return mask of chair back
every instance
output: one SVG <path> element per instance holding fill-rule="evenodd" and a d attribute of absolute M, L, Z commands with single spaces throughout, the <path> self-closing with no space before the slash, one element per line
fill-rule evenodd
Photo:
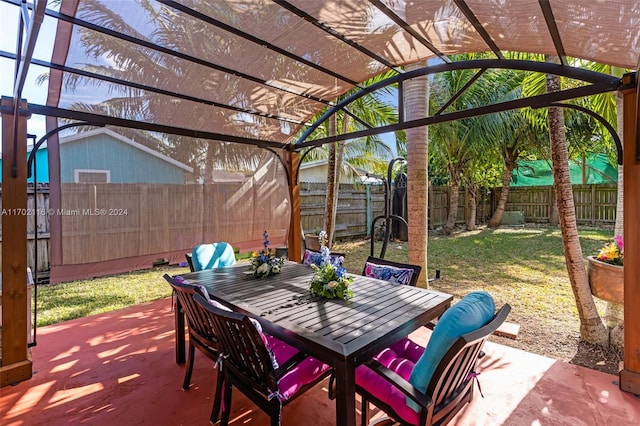
<path fill-rule="evenodd" d="M 229 369 L 226 373 L 232 372 L 235 379 L 247 386 L 256 390 L 268 397 L 270 393 L 278 389 L 278 384 L 274 374 L 274 369 L 271 357 L 260 333 L 247 316 L 236 312 L 223 310 L 211 305 L 201 294 L 196 294 L 193 299 L 201 307 L 209 322 L 213 324 L 219 339 L 224 358 L 224 368 Z"/>
<path fill-rule="evenodd" d="M 192 257 L 192 253 L 186 253 L 185 256 L 190 272 L 194 272 L 194 267 Z"/>
<path fill-rule="evenodd" d="M 433 417 L 427 424 L 445 424 L 465 405 L 461 402 L 470 401 L 472 397 L 476 363 L 487 339 L 505 320 L 511 309 L 510 305 L 505 304 L 498 311 L 490 322 L 478 329 L 461 336 L 446 353 L 437 366 L 425 393 L 432 398 L 434 404 Z"/>
<path fill-rule="evenodd" d="M 421 266 L 391 261 L 371 256 L 369 256 L 365 264 L 362 274 L 364 276 L 381 279 L 387 281 L 397 284 L 416 286 L 421 270 Z"/>
<path fill-rule="evenodd" d="M 192 260 L 194 272 L 202 270 L 234 265 L 235 263 L 235 254 L 233 248 L 229 243 L 223 242 L 217 242 L 219 243 L 202 244 L 195 246 L 192 251 Z"/>
<path fill-rule="evenodd" d="M 190 338 L 194 338 L 202 344 L 214 349 L 218 349 L 219 345 L 217 336 L 212 325 L 208 320 L 204 312 L 199 305 L 195 303 L 193 297 L 196 293 L 205 300 L 209 299 L 207 291 L 203 286 L 190 284 L 182 282 L 165 274 L 164 277 L 174 290 L 174 294 L 178 299 L 187 318 L 190 336 Z"/>

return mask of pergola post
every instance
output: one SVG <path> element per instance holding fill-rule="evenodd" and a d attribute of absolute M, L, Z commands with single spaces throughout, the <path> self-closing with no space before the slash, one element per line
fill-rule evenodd
<path fill-rule="evenodd" d="M 0 388 L 32 377 L 32 366 L 27 345 L 27 190 L 26 144 L 27 136 L 27 119 L 29 114 L 24 112 L 27 106 L 26 101 L 21 101 L 16 126 L 13 99 L 8 97 L 2 97 L 1 104 L 2 128 L 2 237 L 3 244 L 2 257 L 2 359 L 0 369 Z"/>
<path fill-rule="evenodd" d="M 636 122 L 638 115 L 637 92 L 635 88 L 622 91 L 623 97 L 624 138 L 623 142 L 624 202 L 624 316 L 624 365 L 620 373 L 620 389 L 635 394 L 640 394 L 640 309 L 636 308 L 640 305 L 640 222 L 638 218 L 640 214 L 640 162 L 637 158 L 637 131 Z M 623 78 L 623 85 L 632 84 L 636 86 L 638 82 L 631 81 L 635 74 L 626 74 Z"/>
<path fill-rule="evenodd" d="M 291 211 L 290 223 L 288 239 L 288 258 L 293 261 L 300 262 L 302 258 L 302 234 L 300 204 L 300 186 L 298 178 L 299 153 L 295 151 L 285 151 L 285 158 L 288 170 L 289 188 L 290 193 Z"/>

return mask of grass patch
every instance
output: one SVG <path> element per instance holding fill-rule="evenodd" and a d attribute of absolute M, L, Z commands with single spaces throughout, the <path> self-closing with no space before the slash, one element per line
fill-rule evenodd
<path fill-rule="evenodd" d="M 147 302 L 170 296 L 171 292 L 170 287 L 162 277 L 164 273 L 175 274 L 188 272 L 188 268 L 172 267 L 165 266 L 142 271 L 138 271 L 106 277 L 56 284 L 38 286 L 38 315 L 37 322 L 38 326 L 44 326 L 72 319 L 119 309 L 133 305 Z"/>
<path fill-rule="evenodd" d="M 432 277 L 436 269 L 440 269 L 442 278 L 431 285 L 433 289 L 453 294 L 456 300 L 475 290 L 486 290 L 494 296 L 498 307 L 507 302 L 513 307 L 507 321 L 521 324 L 521 331 L 517 341 L 500 341 L 505 344 L 560 359 L 569 360 L 576 346 L 566 343 L 579 340 L 579 318 L 565 263 L 561 232 L 558 228 L 534 226 L 521 228 L 482 229 L 448 236 L 430 235 L 428 246 L 428 275 Z M 346 252 L 345 267 L 350 271 L 359 274 L 370 251 L 370 241 L 351 241 L 334 245 L 334 250 Z M 604 243 L 612 237 L 613 231 L 583 229 L 579 233 L 584 258 L 597 252 Z M 406 263 L 408 259 L 407 243 L 389 243 L 385 258 Z M 382 243 L 376 241 L 374 254 L 379 255 Z M 604 311 L 604 303 L 596 300 L 596 304 L 600 313 Z"/>
<path fill-rule="evenodd" d="M 472 290 L 485 290 L 493 294 L 498 306 L 508 302 L 513 308 L 508 320 L 521 324 L 521 333 L 517 341 L 505 343 L 527 350 L 560 359 L 570 358 L 571 342 L 579 338 L 579 319 L 565 264 L 561 232 L 555 227 L 534 227 L 485 229 L 448 236 L 430 235 L 428 250 L 428 275 L 433 276 L 436 268 L 441 270 L 442 278 L 433 284 L 431 288 L 453 294 L 457 300 Z M 174 274 L 186 273 L 189 269 L 163 266 L 147 270 L 89 280 L 39 286 L 38 327 L 63 321 L 113 310 L 170 296 L 170 287 L 161 276 L 165 273 Z M 352 273 L 360 273 L 370 251 L 370 241 L 340 241 L 333 250 L 346 253 L 345 267 Z M 585 229 L 579 233 L 584 257 L 596 253 L 603 244 L 612 237 L 612 231 Z M 389 242 L 386 259 L 408 262 L 407 243 Z M 375 253 L 379 254 L 382 242 L 375 242 Z M 604 303 L 596 302 L 600 312 L 604 311 Z"/>

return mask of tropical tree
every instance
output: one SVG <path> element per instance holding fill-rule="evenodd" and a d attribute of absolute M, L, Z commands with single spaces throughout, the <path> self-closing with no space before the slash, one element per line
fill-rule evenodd
<path fill-rule="evenodd" d="M 354 168 L 361 168 L 380 169 L 382 163 L 385 163 L 392 153 L 391 149 L 385 144 L 380 135 L 374 135 L 349 141 L 339 141 L 316 149 L 307 157 L 308 161 L 321 158 L 328 158 L 327 185 L 327 203 L 325 207 L 323 226 L 328 236 L 328 246 L 332 244 L 335 234 L 335 223 L 340 176 L 344 165 Z M 311 139 L 348 133 L 365 129 L 367 125 L 374 127 L 397 123 L 397 112 L 394 106 L 389 103 L 388 96 L 395 94 L 395 89 L 390 86 L 366 95 L 357 99 L 347 106 L 350 115 L 342 110 L 331 116 L 324 125 L 319 127 L 312 135 Z M 392 72 L 387 72 L 366 81 L 362 85 L 367 86 L 389 77 Z M 337 101 L 341 101 L 360 89 L 355 89 L 341 96 Z M 359 121 L 352 117 L 357 116 Z"/>
<path fill-rule="evenodd" d="M 588 342 L 607 346 L 609 335 L 597 311 L 590 289 L 578 233 L 573 195 L 569 171 L 569 164 L 563 112 L 562 108 L 548 108 L 548 115 L 547 119 L 549 131 L 554 182 L 566 262 L 569 277 L 576 302 L 581 325 L 580 330 L 581 338 Z M 560 77 L 553 75 L 548 75 L 546 79 L 547 92 L 560 91 Z M 547 61 L 556 63 L 557 58 L 548 57 Z"/>
<path fill-rule="evenodd" d="M 485 117 L 478 117 L 439 124 L 431 126 L 430 139 L 434 149 L 433 159 L 435 164 L 447 171 L 449 191 L 449 209 L 447 221 L 444 227 L 445 234 L 450 234 L 453 230 L 457 216 L 459 200 L 459 191 L 465 171 L 474 159 L 485 156 L 490 150 L 490 136 L 484 130 L 487 121 Z M 456 94 L 460 91 L 474 75 L 474 70 L 458 70 L 435 74 L 432 84 L 431 109 L 434 115 Z M 488 86 L 491 80 L 484 75 L 446 107 L 455 110 L 471 108 L 489 103 L 493 88 Z"/>
<path fill-rule="evenodd" d="M 526 151 L 537 150 L 544 142 L 544 134 L 539 131 L 526 116 L 522 110 L 512 110 L 479 117 L 480 131 L 485 137 L 496 159 L 501 159 L 502 165 L 502 179 L 501 190 L 497 205 L 491 218 L 488 223 L 488 227 L 496 227 L 500 225 L 508 197 L 513 170 L 517 167 L 517 162 Z M 494 104 L 514 100 L 520 98 L 522 93 L 522 84 L 526 74 L 522 71 L 516 70 L 502 70 L 501 72 L 487 74 L 486 82 L 491 89 L 487 90 L 483 93 L 484 102 Z"/>
<path fill-rule="evenodd" d="M 428 128 L 425 126 L 406 129 L 407 163 L 407 173 L 408 241 L 409 262 L 421 266 L 422 270 L 419 280 L 423 285 L 427 285 L 428 206 L 428 173 L 429 151 Z M 407 121 L 427 117 L 429 98 L 429 80 L 425 75 L 408 81 L 404 83 L 404 95 L 405 117 Z M 406 71 L 422 68 L 427 64 L 424 62 L 407 65 Z"/>

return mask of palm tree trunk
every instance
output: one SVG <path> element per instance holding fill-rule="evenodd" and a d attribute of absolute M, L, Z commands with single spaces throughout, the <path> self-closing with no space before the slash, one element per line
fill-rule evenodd
<path fill-rule="evenodd" d="M 447 220 L 444 229 L 444 233 L 449 236 L 453 231 L 457 217 L 458 210 L 459 198 L 460 181 L 456 174 L 452 174 L 449 188 L 450 190 L 449 210 Z"/>
<path fill-rule="evenodd" d="M 624 214 L 623 195 L 623 185 L 624 177 L 622 165 L 618 165 L 617 199 L 616 212 L 616 218 L 615 222 L 614 235 L 623 235 L 623 218 Z M 621 141 L 624 140 L 623 126 L 624 128 L 624 120 L 622 112 L 623 108 L 622 96 L 620 93 L 616 93 L 615 100 L 616 98 L 617 122 L 617 131 Z"/>
<path fill-rule="evenodd" d="M 505 166 L 501 191 L 500 196 L 497 207 L 488 223 L 488 226 L 494 228 L 499 226 L 501 222 L 503 213 L 505 209 L 506 204 L 508 197 L 510 186 L 511 176 L 516 164 L 515 162 L 505 160 Z"/>
<path fill-rule="evenodd" d="M 569 171 L 569 164 L 563 112 L 562 108 L 548 108 L 548 123 L 550 140 L 553 175 L 565 256 L 568 273 L 575 299 L 581 324 L 580 329 L 581 338 L 588 342 L 603 345 L 608 345 L 608 333 L 598 314 L 590 289 L 578 233 L 573 195 Z M 560 80 L 558 76 L 547 75 L 547 92 L 554 92 L 560 90 Z"/>
<path fill-rule="evenodd" d="M 623 304 L 619 304 L 612 302 L 607 302 L 604 317 L 607 326 L 611 328 L 610 345 L 621 350 L 623 346 L 623 325 L 624 311 Z M 616 215 L 614 231 L 614 235 L 624 235 L 624 230 L 623 224 L 624 214 L 623 191 L 624 175 L 622 165 L 618 165 L 617 199 L 616 210 Z M 624 141 L 624 118 L 622 113 L 623 109 L 623 97 L 618 91 L 615 96 L 617 116 L 617 131 L 621 141 Z"/>
<path fill-rule="evenodd" d="M 328 240 L 328 247 L 331 247 L 335 228 L 334 205 L 336 202 L 336 195 L 338 183 L 336 179 L 336 151 L 337 143 L 331 143 L 329 146 L 329 153 L 328 162 L 326 196 L 327 202 L 325 207 L 323 228 L 327 234 Z M 332 136 L 336 135 L 337 121 L 335 114 L 329 118 L 329 135 Z"/>
<path fill-rule="evenodd" d="M 407 146 L 408 177 L 407 181 L 408 231 L 409 262 L 422 267 L 421 275 L 418 281 L 423 286 L 427 286 L 427 252 L 428 230 L 428 128 L 424 126 L 406 130 Z M 405 120 L 410 120 L 427 117 L 428 107 L 429 90 L 427 77 L 419 77 L 407 81 L 404 85 Z M 409 71 L 426 66 L 425 62 L 407 65 L 405 69 Z"/>
<path fill-rule="evenodd" d="M 475 184 L 469 191 L 469 213 L 467 225 L 467 230 L 472 231 L 476 229 L 477 202 L 477 198 L 478 188 Z"/>

